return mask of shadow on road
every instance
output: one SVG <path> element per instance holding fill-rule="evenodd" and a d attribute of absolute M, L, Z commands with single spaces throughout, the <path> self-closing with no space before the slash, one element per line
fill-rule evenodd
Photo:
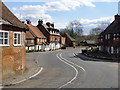
<path fill-rule="evenodd" d="M 84 61 L 90 61 L 103 62 L 109 62 L 120 63 L 120 61 L 116 60 L 110 60 L 98 59 L 86 56 L 80 53 L 75 54 L 76 56 L 70 58 L 79 58 Z"/>

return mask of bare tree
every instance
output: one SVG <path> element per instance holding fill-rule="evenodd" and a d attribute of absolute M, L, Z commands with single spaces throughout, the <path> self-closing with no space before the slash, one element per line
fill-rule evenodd
<path fill-rule="evenodd" d="M 92 41 L 93 40 L 97 41 L 98 35 L 107 28 L 110 23 L 111 22 L 103 22 L 100 24 L 95 28 L 91 29 L 90 33 L 90 37 Z"/>
<path fill-rule="evenodd" d="M 76 33 L 76 34 L 81 36 L 83 33 L 83 27 L 81 23 L 77 20 L 73 20 L 75 21 L 70 22 L 67 27 L 68 30 L 71 30 L 72 35 L 74 33 Z"/>
<path fill-rule="evenodd" d="M 110 23 L 111 22 L 103 22 L 100 24 L 95 28 L 91 29 L 90 34 L 91 35 L 98 35 L 107 28 Z"/>
<path fill-rule="evenodd" d="M 105 30 L 110 24 L 110 22 L 108 21 L 104 22 L 103 22 L 96 27 L 99 28 L 100 28 L 101 32 Z"/>

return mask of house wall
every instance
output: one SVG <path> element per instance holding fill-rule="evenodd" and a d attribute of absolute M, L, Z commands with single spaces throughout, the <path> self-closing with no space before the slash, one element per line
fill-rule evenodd
<path fill-rule="evenodd" d="M 71 41 L 67 36 L 66 39 L 66 44 L 69 46 L 74 46 L 75 43 Z"/>
<path fill-rule="evenodd" d="M 43 45 L 43 46 L 45 50 L 45 51 L 49 51 L 50 49 L 50 45 L 46 44 L 48 45 Z"/>
<path fill-rule="evenodd" d="M 47 42 L 49 42 L 50 36 L 49 32 L 45 29 L 43 25 L 37 25 L 38 29 L 45 35 L 46 38 L 47 36 Z"/>
<path fill-rule="evenodd" d="M 98 39 L 99 45 L 99 51 L 108 52 L 109 54 L 113 54 L 118 55 L 120 56 L 120 40 L 119 36 L 115 37 L 114 36 L 114 32 L 113 34 L 109 34 L 110 37 L 109 38 L 105 38 L 106 35 L 103 36 L 103 38 Z M 118 34 L 120 35 L 119 32 Z"/>
<path fill-rule="evenodd" d="M 2 83 L 2 48 L 0 46 L 0 83 Z"/>
<path fill-rule="evenodd" d="M 18 73 L 22 73 L 25 69 L 26 64 L 26 60 L 25 45 L 25 32 L 21 31 L 22 32 L 18 31 L 9 31 L 9 46 L 0 46 L 0 49 L 2 50 L 0 50 L 2 54 L 2 58 L 0 62 L 1 64 L 2 62 L 3 74 L 4 78 L 10 77 L 10 76 Z M 21 34 L 21 46 L 15 46 L 13 45 L 14 41 L 14 32 L 20 32 Z M 4 31 L 5 30 L 0 30 L 0 31 Z"/>
<path fill-rule="evenodd" d="M 38 51 L 42 50 L 42 45 L 35 45 L 35 50 Z"/>
<path fill-rule="evenodd" d="M 53 42 L 59 42 L 60 44 L 60 36 L 58 36 L 50 35 L 50 40 L 48 41 Z"/>
<path fill-rule="evenodd" d="M 26 50 L 30 51 L 35 50 L 35 39 L 26 39 Z"/>
<path fill-rule="evenodd" d="M 65 42 L 66 38 L 65 37 L 61 37 L 60 39 L 61 47 L 66 44 Z"/>
<path fill-rule="evenodd" d="M 58 36 L 50 35 L 50 49 L 53 50 L 61 48 L 60 47 L 60 36 Z"/>

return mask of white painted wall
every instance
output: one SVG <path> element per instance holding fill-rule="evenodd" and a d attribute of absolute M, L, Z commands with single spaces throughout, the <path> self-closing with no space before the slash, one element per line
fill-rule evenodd
<path fill-rule="evenodd" d="M 111 54 L 115 53 L 114 52 L 114 48 L 112 46 L 111 48 Z"/>
<path fill-rule="evenodd" d="M 42 45 L 36 45 L 35 48 L 35 50 L 41 50 L 42 49 Z"/>
<path fill-rule="evenodd" d="M 50 43 L 50 48 L 51 50 L 55 50 L 55 43 Z"/>
<path fill-rule="evenodd" d="M 50 45 L 46 45 L 45 47 L 45 51 L 49 51 L 50 49 Z"/>
<path fill-rule="evenodd" d="M 55 47 L 55 49 L 59 49 L 60 47 L 60 43 L 57 43 Z"/>
<path fill-rule="evenodd" d="M 26 46 L 26 50 L 31 50 L 29 51 L 34 50 L 35 50 L 35 46 L 29 46 L 29 49 L 28 46 Z"/>

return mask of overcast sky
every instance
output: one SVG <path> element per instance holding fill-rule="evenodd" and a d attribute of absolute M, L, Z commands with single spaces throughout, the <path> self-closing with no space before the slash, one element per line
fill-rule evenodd
<path fill-rule="evenodd" d="M 54 22 L 56 28 L 65 28 L 67 24 L 71 21 L 75 20 L 79 20 L 83 25 L 84 29 L 84 34 L 88 34 L 91 28 L 95 27 L 102 22 L 112 22 L 114 19 L 114 15 L 118 13 L 118 1 L 120 0 L 3 0 L 3 1 L 8 8 L 17 16 L 20 20 L 25 21 L 25 19 L 30 19 L 32 23 L 32 24 L 37 25 L 38 18 L 39 19 L 43 19 L 44 22 L 51 21 L 49 22 Z"/>

